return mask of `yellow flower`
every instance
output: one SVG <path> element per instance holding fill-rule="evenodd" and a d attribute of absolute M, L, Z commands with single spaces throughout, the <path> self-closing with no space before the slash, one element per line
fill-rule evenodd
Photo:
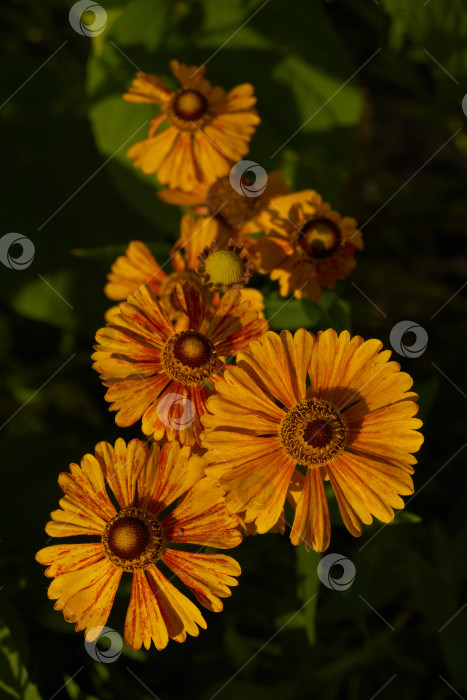
<path fill-rule="evenodd" d="M 162 113 L 153 119 L 150 127 L 149 138 L 132 146 L 128 152 L 128 156 L 135 159 L 135 166 L 140 168 L 147 174 L 157 173 L 160 183 L 189 192 L 195 187 L 196 183 L 212 183 L 229 172 L 233 163 L 240 160 L 249 150 L 248 144 L 260 119 L 253 107 L 256 102 L 253 85 L 242 84 L 227 92 L 222 87 L 213 87 L 205 78 L 205 67 L 187 66 L 174 60 L 170 62 L 170 68 L 181 87 L 175 92 L 156 76 L 138 73 L 129 91 L 123 97 L 128 101 L 138 103 L 151 103 L 160 105 Z M 160 132 L 162 126 L 168 127 Z"/>
<path fill-rule="evenodd" d="M 131 426 L 142 417 L 142 431 L 160 441 L 166 433 L 169 440 L 178 439 L 184 444 L 194 445 L 201 429 L 200 417 L 206 411 L 205 403 L 224 370 L 223 356 L 231 357 L 267 330 L 268 323 L 260 318 L 248 301 L 243 301 L 239 291 L 230 290 L 222 298 L 212 319 L 206 319 L 203 297 L 196 288 L 176 284 L 173 295 L 174 304 L 188 317 L 187 330 L 177 331 L 149 288 L 143 284 L 126 302 L 121 304 L 113 322 L 97 332 L 93 366 L 108 389 L 105 398 L 111 403 L 110 410 L 117 411 L 116 422 L 119 426 Z"/>
<path fill-rule="evenodd" d="M 400 496 L 413 493 L 411 474 L 416 461 L 411 453 L 418 451 L 424 437 L 415 430 L 423 424 L 413 416 L 417 413 L 416 394 L 410 391 L 412 380 L 395 361 L 389 362 L 390 351 L 381 351 L 382 343 L 377 340 L 366 341 L 345 331 L 339 335 L 331 329 L 316 335 L 301 329 L 293 336 L 286 330 L 279 335 L 270 331 L 237 355 L 237 367 L 229 367 L 216 387 L 217 394 L 207 401 L 208 413 L 202 418 L 205 429 L 201 439 L 210 466 L 205 473 L 217 479 L 227 491 L 226 502 L 232 512 L 241 513 L 245 523 L 254 522 L 259 533 L 267 532 L 279 521 L 286 497 L 296 511 L 290 537 L 294 545 L 305 542 L 307 549 L 326 550 L 330 540 L 330 523 L 324 481 L 330 480 L 346 527 L 356 537 L 362 533 L 362 523 L 371 524 L 373 516 L 386 523 L 394 518 L 394 508 L 402 508 L 404 503 Z"/>
<path fill-rule="evenodd" d="M 276 198 L 271 204 L 270 208 L 262 215 L 260 223 L 268 235 L 256 241 L 256 249 L 259 260 L 258 265 L 260 272 L 269 273 L 271 279 L 279 281 L 281 296 L 293 295 L 298 299 L 304 297 L 317 302 L 321 297 L 323 287 L 330 289 L 334 287 L 337 280 L 343 279 L 352 271 L 356 264 L 353 253 L 363 249 L 362 234 L 358 231 L 356 220 L 350 217 L 342 217 L 323 201 L 321 196 L 312 189 Z"/>
<path fill-rule="evenodd" d="M 84 455 L 80 466 L 71 463 L 69 472 L 60 474 L 59 483 L 65 494 L 45 531 L 53 537 L 89 535 L 99 540 L 83 544 L 58 544 L 41 549 L 35 559 L 48 566 L 45 574 L 54 579 L 48 590 L 48 598 L 55 600 L 55 609 L 62 610 L 65 619 L 76 624 L 76 631 L 86 630 L 86 641 L 94 641 L 108 619 L 123 572 L 132 572 L 132 591 L 125 624 L 124 639 L 132 649 L 149 648 L 152 641 L 158 650 L 167 646 L 169 638 L 182 643 L 188 635 L 197 636 L 206 623 L 197 606 L 170 582 L 177 575 L 204 607 L 219 613 L 223 606 L 220 598 L 232 595 L 228 587 L 238 584 L 234 577 L 242 573 L 236 561 L 225 555 L 183 551 L 176 547 L 187 543 L 224 549 L 233 548 L 241 542 L 237 519 L 226 511 L 221 491 L 211 479 L 203 478 L 204 462 L 200 456 L 190 455 L 190 448 L 167 442 L 161 449 L 155 444 L 148 450 L 138 439 L 127 444 L 119 438 L 114 446 L 101 441 L 93 454 Z M 160 561 L 174 573 L 168 580 L 159 568 Z M 109 497 L 106 486 L 110 487 L 119 507 L 115 508 Z M 167 511 L 176 502 L 175 509 Z"/>

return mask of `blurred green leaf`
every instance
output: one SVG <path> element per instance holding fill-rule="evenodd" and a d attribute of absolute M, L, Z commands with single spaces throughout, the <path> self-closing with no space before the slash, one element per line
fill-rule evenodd
<path fill-rule="evenodd" d="M 0 612 L 0 697 L 5 698 L 17 698 L 23 700 L 42 700 L 35 684 L 30 681 L 29 674 L 24 661 L 26 653 L 24 636 L 21 632 L 21 626 L 19 620 L 9 610 L 7 622 L 5 613 Z"/>
<path fill-rule="evenodd" d="M 71 700 L 101 700 L 94 695 L 90 695 L 84 692 L 75 681 L 71 676 L 65 676 L 66 688 L 68 695 Z"/>
<path fill-rule="evenodd" d="M 170 9 L 170 3 L 165 0 L 160 0 L 156 3 L 152 0 L 136 0 L 127 4 L 124 10 L 112 24 L 106 38 L 124 47 L 134 45 L 142 46 L 151 51 L 155 50 L 167 32 L 167 25 Z"/>
<path fill-rule="evenodd" d="M 318 305 L 305 299 L 300 300 L 294 299 L 287 300 L 279 296 L 279 292 L 273 292 L 265 298 L 265 314 L 273 329 L 280 330 L 287 329 L 292 331 L 301 327 L 308 328 L 317 324 L 322 316 L 322 311 Z"/>
<path fill-rule="evenodd" d="M 321 558 L 321 554 L 316 552 L 312 549 L 308 553 L 304 544 L 295 547 L 296 555 L 297 587 L 298 597 L 302 604 L 303 608 L 300 613 L 304 621 L 307 637 L 310 644 L 314 645 L 316 641 L 315 623 L 318 593 L 320 583 L 317 572 L 318 565 Z"/>
<path fill-rule="evenodd" d="M 17 291 L 11 302 L 12 308 L 19 313 L 31 319 L 43 321 L 65 328 L 72 328 L 76 323 L 76 317 L 69 301 L 72 284 L 72 277 L 66 270 L 53 273 L 32 279 Z"/>
<path fill-rule="evenodd" d="M 422 517 L 416 514 L 406 510 L 402 510 L 397 512 L 396 516 L 393 521 L 389 525 L 413 524 L 417 524 L 423 521 Z"/>
<path fill-rule="evenodd" d="M 400 50 L 407 38 L 422 49 L 420 58 L 430 65 L 439 79 L 449 85 L 449 79 L 445 71 L 450 71 L 458 79 L 463 75 L 467 75 L 467 16 L 464 0 L 453 0 L 446 4 L 431 2 L 419 6 L 399 0 L 382 0 L 383 6 L 392 19 L 392 23 L 390 27 L 390 39 L 392 48 Z"/>

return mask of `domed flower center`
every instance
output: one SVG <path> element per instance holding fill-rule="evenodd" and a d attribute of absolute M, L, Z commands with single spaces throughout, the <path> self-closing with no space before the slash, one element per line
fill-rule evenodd
<path fill-rule="evenodd" d="M 185 365 L 191 368 L 198 368 L 203 366 L 209 360 L 211 352 L 211 344 L 206 337 L 199 333 L 194 331 L 187 331 L 179 334 L 173 346 L 173 353 L 175 358 Z"/>
<path fill-rule="evenodd" d="M 321 399 L 312 399 L 301 401 L 289 410 L 281 421 L 279 436 L 282 445 L 287 454 L 300 464 L 309 468 L 317 468 L 323 466 L 342 452 L 347 442 L 348 428 L 345 419 L 339 410 L 331 403 Z"/>
<path fill-rule="evenodd" d="M 207 380 L 213 373 L 217 363 L 217 355 L 214 346 L 206 336 L 196 331 L 189 330 L 176 333 L 167 340 L 162 351 L 161 363 L 166 373 L 173 379 L 187 385 L 200 384 Z"/>
<path fill-rule="evenodd" d="M 340 246 L 342 237 L 339 227 L 331 220 L 324 217 L 316 217 L 306 222 L 302 228 L 299 236 L 298 243 L 307 256 L 318 263 L 333 256 Z"/>
<path fill-rule="evenodd" d="M 210 215 L 223 223 L 232 229 L 239 230 L 249 221 L 255 217 L 264 206 L 264 202 L 261 197 L 249 197 L 238 194 L 232 187 L 228 177 L 223 177 L 212 184 L 207 193 L 206 200 Z"/>
<path fill-rule="evenodd" d="M 114 523 L 109 530 L 108 537 L 109 546 L 113 553 L 121 558 L 131 560 L 140 556 L 145 550 L 149 542 L 149 532 L 145 523 L 137 518 L 128 516 L 121 519 Z"/>
<path fill-rule="evenodd" d="M 160 559 L 165 549 L 165 543 L 161 526 L 158 520 L 150 513 L 139 508 L 129 507 L 123 509 L 107 523 L 102 539 L 105 554 L 115 565 L 127 571 L 133 571 L 137 569 L 145 569 Z"/>
<path fill-rule="evenodd" d="M 176 116 L 181 119 L 187 121 L 195 121 L 201 118 L 205 113 L 207 109 L 207 100 L 202 94 L 195 90 L 181 90 L 175 97 L 172 107 Z"/>
<path fill-rule="evenodd" d="M 332 429 L 327 421 L 323 419 L 314 419 L 307 424 L 304 430 L 303 437 L 305 442 L 312 447 L 326 447 L 331 442 L 333 434 Z"/>
<path fill-rule="evenodd" d="M 205 261 L 205 271 L 209 276 L 209 282 L 215 285 L 230 285 L 242 282 L 245 272 L 245 263 L 241 256 L 233 250 L 219 250 L 210 254 Z"/>

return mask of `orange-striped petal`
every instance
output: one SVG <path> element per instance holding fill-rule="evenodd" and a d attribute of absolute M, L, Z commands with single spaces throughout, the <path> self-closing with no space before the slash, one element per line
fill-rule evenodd
<path fill-rule="evenodd" d="M 138 650 L 143 644 L 146 649 L 150 648 L 152 640 L 157 650 L 166 648 L 169 638 L 166 625 L 157 599 L 150 586 L 144 571 L 137 570 L 133 573 L 131 597 L 125 621 L 124 634 L 125 641 L 131 649 Z"/>
<path fill-rule="evenodd" d="M 241 534 L 238 529 L 238 519 L 227 511 L 223 493 L 214 479 L 203 478 L 190 489 L 176 507 L 162 522 L 165 539 L 177 543 L 190 543 L 225 549 L 237 546 L 242 540 Z"/>
<path fill-rule="evenodd" d="M 216 554 L 203 554 L 178 551 L 169 548 L 164 554 L 163 561 L 190 589 L 200 604 L 214 612 L 219 612 L 224 608 L 220 597 L 229 597 L 231 593 L 229 587 L 239 585 L 235 577 L 241 574 L 241 569 L 237 562 L 229 556 Z"/>

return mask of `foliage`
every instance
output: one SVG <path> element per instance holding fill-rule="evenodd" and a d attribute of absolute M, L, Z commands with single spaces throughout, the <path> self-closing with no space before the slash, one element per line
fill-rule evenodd
<path fill-rule="evenodd" d="M 59 695 L 86 700 L 126 697 L 194 698 L 347 698 L 386 697 L 440 699 L 467 693 L 465 588 L 467 579 L 465 503 L 459 484 L 464 455 L 466 368 L 459 355 L 467 336 L 465 290 L 448 301 L 465 281 L 465 169 L 467 148 L 461 104 L 467 79 L 467 10 L 463 1 L 411 3 L 402 0 L 311 2 L 116 0 L 107 3 L 107 31 L 92 40 L 75 33 L 68 23 L 69 6 L 52 0 L 40 4 L 25 0 L 0 10 L 5 56 L 0 64 L 3 133 L 2 232 L 18 231 L 34 240 L 37 255 L 29 269 L 19 271 L 0 266 L 0 349 L 5 387 L 1 397 L 2 477 L 0 611 L 0 697 L 33 700 Z M 121 98 L 137 67 L 168 78 L 168 61 L 174 57 L 193 64 L 207 61 L 210 81 L 230 87 L 244 81 L 255 84 L 261 121 L 249 156 L 267 169 L 283 168 L 294 188 L 314 187 L 342 213 L 355 216 L 363 226 L 366 248 L 353 275 L 315 303 L 291 300 L 285 308 L 274 284 L 260 279 L 272 328 L 345 329 L 389 343 L 389 331 L 397 321 L 408 318 L 422 324 L 430 334 L 427 352 L 418 359 L 396 358 L 414 376 L 427 436 L 416 473 L 413 515 L 400 513 L 392 526 L 372 525 L 359 542 L 334 525 L 331 550 L 351 559 L 357 572 L 354 584 L 344 592 L 328 589 L 315 576 L 319 558 L 276 534 L 246 539 L 236 554 L 245 573 L 221 615 L 207 614 L 208 629 L 184 645 L 171 644 L 163 653 L 125 650 L 117 664 L 95 663 L 85 651 L 82 637 L 56 613 L 46 595 L 46 581 L 33 553 L 45 544 L 44 524 L 60 496 L 56 475 L 102 439 L 114 440 L 118 432 L 105 405 L 99 379 L 89 370 L 93 337 L 108 304 L 102 290 L 108 267 L 131 239 L 145 240 L 159 259 L 165 260 L 178 232 L 179 211 L 157 199 L 155 180 L 142 175 L 124 155 L 130 144 L 140 139 L 153 108 L 126 104 Z M 129 590 L 123 586 L 108 625 L 121 629 Z M 57 56 L 44 63 L 65 42 Z"/>

